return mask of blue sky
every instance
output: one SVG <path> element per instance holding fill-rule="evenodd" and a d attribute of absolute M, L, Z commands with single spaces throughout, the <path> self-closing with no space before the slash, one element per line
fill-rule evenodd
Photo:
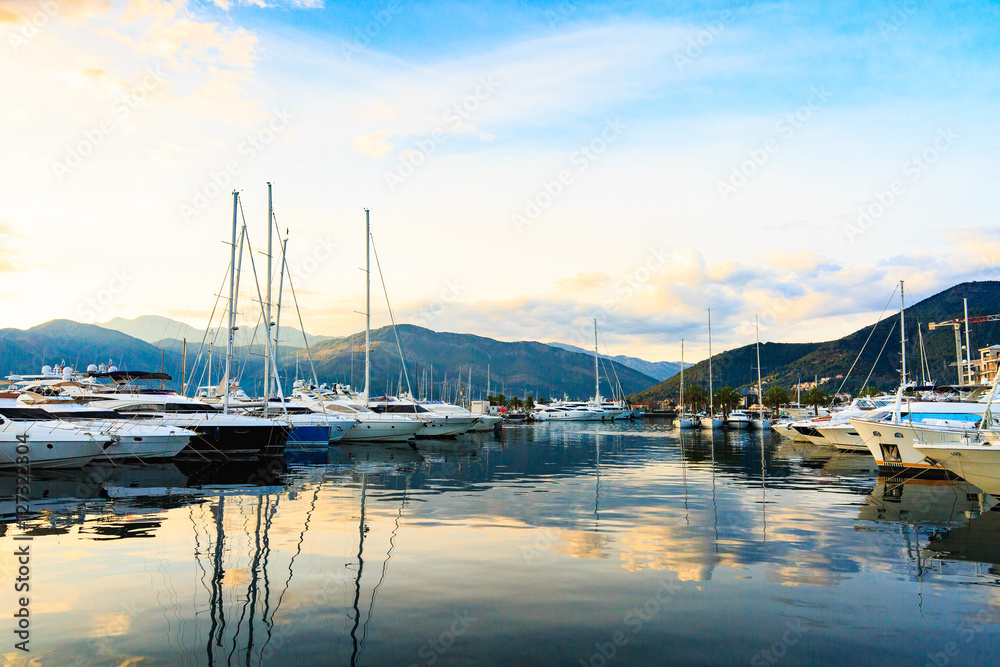
<path fill-rule="evenodd" d="M 203 325 L 225 268 L 231 188 L 240 188 L 257 247 L 262 244 L 265 180 L 274 182 L 279 225 L 287 229 L 308 331 L 336 335 L 359 329 L 364 207 L 369 206 L 397 319 L 505 339 L 561 340 L 579 345 L 589 320 L 600 318 L 612 352 L 675 360 L 684 336 L 689 357 L 699 357 L 705 309 L 712 307 L 718 349 L 751 342 L 753 315 L 762 315 L 766 340 L 804 341 L 838 337 L 874 319 L 897 280 L 906 279 L 914 297 L 928 296 L 961 280 L 1000 277 L 994 171 L 1000 152 L 998 125 L 998 7 L 988 3 L 516 3 L 484 6 L 459 3 L 155 0 L 101 3 L 61 0 L 49 17 L 36 1 L 12 0 L 0 14 L 0 173 L 11 193 L 0 219 L 9 325 L 27 326 L 57 317 L 98 321 L 156 313 Z M 96 313 L 82 305 L 108 291 L 118 269 L 129 275 Z"/>

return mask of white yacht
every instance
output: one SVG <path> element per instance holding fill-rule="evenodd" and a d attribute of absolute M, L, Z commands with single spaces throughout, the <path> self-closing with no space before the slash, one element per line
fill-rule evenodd
<path fill-rule="evenodd" d="M 444 411 L 409 400 L 402 399 L 395 397 L 380 397 L 369 402 L 369 408 L 377 413 L 383 414 L 408 416 L 421 422 L 424 426 L 415 433 L 417 438 L 441 438 L 454 437 L 467 432 L 479 421 L 478 417 L 463 409 L 461 413 L 450 410 Z"/>
<path fill-rule="evenodd" d="M 745 430 L 751 428 L 752 422 L 752 417 L 742 410 L 736 410 L 729 413 L 727 420 L 727 423 L 730 429 Z"/>
<path fill-rule="evenodd" d="M 995 438 L 977 442 L 971 441 L 956 443 L 917 443 L 914 449 L 933 463 L 964 479 L 987 493 L 1000 498 L 1000 441 Z"/>
<path fill-rule="evenodd" d="M 816 421 L 814 428 L 826 441 L 842 451 L 850 451 L 869 452 L 857 429 L 850 422 L 851 417 L 861 416 L 872 411 L 886 406 L 893 401 L 891 397 L 866 398 L 860 397 L 854 399 L 849 406 L 832 414 L 827 421 Z"/>
<path fill-rule="evenodd" d="M 982 418 L 989 404 L 982 402 L 903 400 L 899 396 L 896 404 L 873 411 L 865 415 L 850 418 L 850 422 L 881 469 L 891 473 L 931 471 L 943 472 L 944 468 L 936 463 L 928 462 L 927 457 L 916 449 L 917 444 L 937 444 L 961 442 L 977 430 L 977 424 Z"/>
<path fill-rule="evenodd" d="M 316 412 L 351 417 L 357 422 L 341 438 L 341 442 L 405 442 L 413 438 L 424 426 L 423 422 L 406 415 L 388 414 L 380 414 L 366 407 L 363 401 L 338 394 L 328 390 L 323 392 L 301 386 L 294 390 L 292 396 L 294 400 Z"/>
<path fill-rule="evenodd" d="M 143 460 L 171 458 L 184 449 L 197 434 L 173 424 L 160 424 L 132 419 L 125 419 L 121 414 L 86 403 L 87 397 L 83 393 L 75 397 L 67 393 L 68 388 L 87 388 L 70 380 L 54 381 L 35 381 L 24 384 L 16 403 L 30 409 L 41 409 L 51 416 L 88 430 L 110 436 L 113 443 L 104 449 L 103 456 L 109 459 L 138 459 Z"/>
<path fill-rule="evenodd" d="M 14 468 L 25 465 L 30 468 L 70 468 L 81 467 L 102 455 L 105 449 L 113 443 L 112 437 L 81 427 L 76 427 L 53 417 L 41 409 L 1 406 L 0 411 L 0 468 Z"/>
<path fill-rule="evenodd" d="M 531 412 L 531 417 L 538 421 L 602 421 L 602 415 L 580 404 L 553 403 L 546 405 L 536 405 L 535 410 Z"/>
<path fill-rule="evenodd" d="M 459 406 L 441 401 L 436 400 L 432 401 L 418 401 L 418 404 L 436 412 L 445 414 L 464 415 L 470 415 L 478 419 L 469 430 L 469 432 L 484 432 L 492 430 L 502 423 L 503 417 L 498 414 L 489 414 L 488 412 L 478 413 L 467 410 Z M 473 409 L 477 408 L 476 403 L 478 402 L 473 402 Z M 478 406 L 481 410 L 484 406 Z"/>

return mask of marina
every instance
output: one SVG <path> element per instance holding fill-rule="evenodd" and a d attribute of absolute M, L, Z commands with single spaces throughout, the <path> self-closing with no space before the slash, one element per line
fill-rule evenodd
<path fill-rule="evenodd" d="M 4 497 L 4 540 L 32 537 L 32 649 L 42 664 L 73 665 L 82 652 L 105 665 L 145 660 L 166 664 L 332 664 L 357 665 L 662 664 L 665 653 L 673 664 L 845 664 L 845 655 L 891 655 L 901 664 L 923 664 L 945 654 L 950 665 L 991 663 L 1000 627 L 1000 527 L 992 498 L 960 481 L 885 479 L 870 459 L 757 431 L 686 431 L 664 422 L 542 422 L 448 441 L 422 440 L 413 447 L 335 444 L 327 450 L 254 463 L 160 463 L 141 466 L 100 464 L 73 471 L 40 472 L 33 482 L 30 513 L 17 525 L 9 494 Z M 13 473 L 1 472 L 0 485 L 12 494 Z"/>

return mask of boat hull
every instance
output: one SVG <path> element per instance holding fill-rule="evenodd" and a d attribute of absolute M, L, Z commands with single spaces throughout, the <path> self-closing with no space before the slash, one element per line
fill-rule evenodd
<path fill-rule="evenodd" d="M 405 442 L 415 437 L 418 431 L 424 427 L 423 423 L 416 420 L 370 420 L 362 418 L 339 440 L 345 443 L 387 442 Z"/>
<path fill-rule="evenodd" d="M 881 472 L 902 476 L 919 474 L 924 477 L 949 477 L 954 476 L 945 467 L 927 460 L 926 456 L 917 450 L 916 446 L 922 444 L 959 443 L 972 432 L 962 429 L 952 429 L 946 430 L 915 427 L 907 424 L 894 424 L 887 422 L 871 422 L 860 419 L 851 419 L 850 423 L 855 427 L 862 441 L 875 460 Z"/>
<path fill-rule="evenodd" d="M 981 443 L 966 444 L 937 443 L 939 444 L 917 444 L 916 449 L 921 455 L 925 456 L 954 475 L 967 481 L 990 495 L 1000 497 L 1000 446 Z"/>

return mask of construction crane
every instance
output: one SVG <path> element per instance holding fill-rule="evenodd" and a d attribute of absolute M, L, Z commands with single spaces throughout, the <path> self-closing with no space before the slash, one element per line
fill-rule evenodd
<path fill-rule="evenodd" d="M 955 335 L 956 347 L 956 363 L 958 371 L 958 384 L 964 384 L 962 368 L 963 364 L 962 355 L 961 332 L 961 326 L 966 323 L 970 324 L 1000 321 L 1000 314 L 976 316 L 961 318 L 956 318 L 945 321 L 928 323 L 928 329 L 933 330 L 938 328 L 953 327 Z M 971 361 L 969 363 L 969 375 L 968 382 L 972 384 Z M 971 350 L 968 350 L 969 357 L 971 358 Z"/>

